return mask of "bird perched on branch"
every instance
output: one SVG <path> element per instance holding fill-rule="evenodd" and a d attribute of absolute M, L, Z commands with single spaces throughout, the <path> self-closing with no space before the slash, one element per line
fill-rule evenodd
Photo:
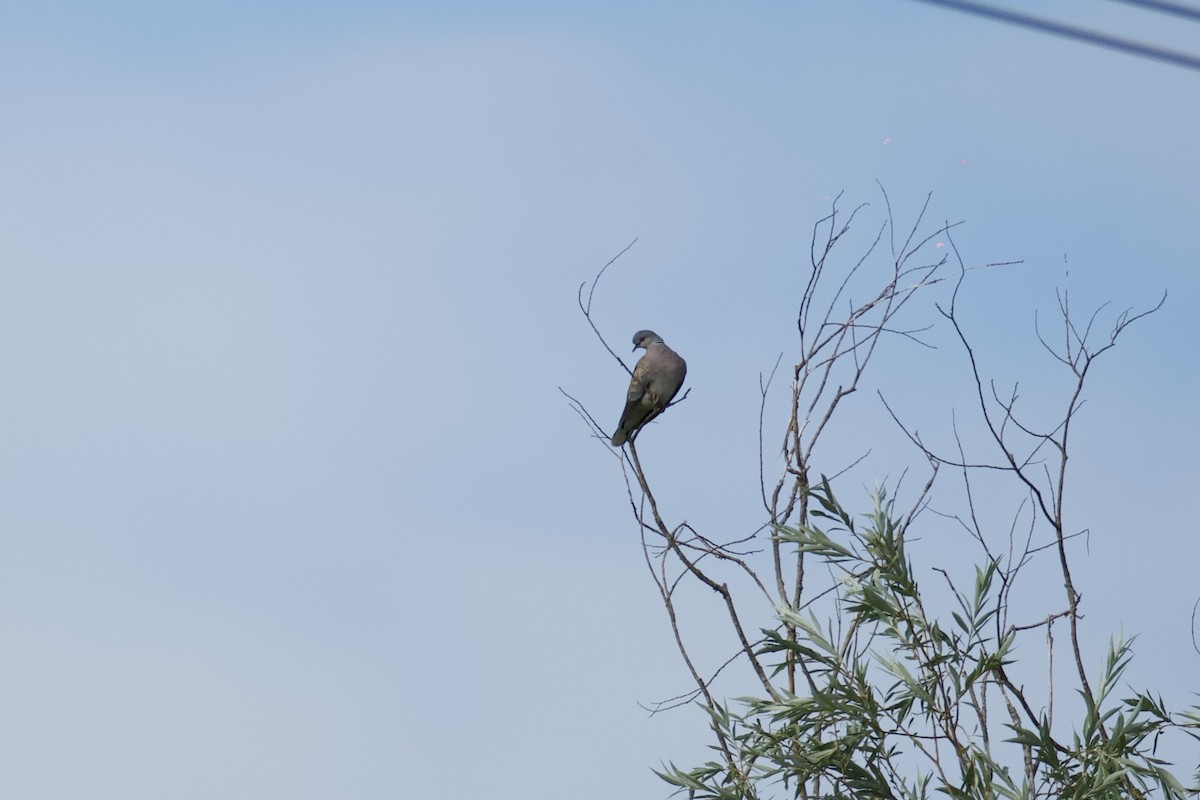
<path fill-rule="evenodd" d="M 633 337 L 634 351 L 642 347 L 646 351 L 634 368 L 625 406 L 618 428 L 611 441 L 613 446 L 621 446 L 636 434 L 638 430 L 661 413 L 679 391 L 686 374 L 686 363 L 680 356 L 667 346 L 659 335 L 649 330 L 640 330 Z"/>

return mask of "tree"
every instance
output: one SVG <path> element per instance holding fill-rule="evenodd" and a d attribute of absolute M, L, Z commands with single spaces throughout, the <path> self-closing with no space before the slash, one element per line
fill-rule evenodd
<path fill-rule="evenodd" d="M 775 461 L 763 436 L 767 401 L 781 362 L 760 386 L 760 479 L 765 519 L 753 534 L 722 542 L 684 522 L 672 523 L 660 508 L 633 441 L 617 453 L 647 562 L 693 690 L 657 705 L 654 711 L 695 703 L 707 712 L 716 757 L 694 768 L 666 765 L 658 775 L 691 798 L 925 798 L 936 792 L 956 798 L 1182 798 L 1193 792 L 1155 755 L 1160 736 L 1184 734 L 1200 740 L 1200 706 L 1177 713 L 1145 691 L 1118 698 L 1117 688 L 1133 654 L 1128 640 L 1113 639 L 1102 659 L 1084 653 L 1080 643 L 1081 597 L 1070 571 L 1078 533 L 1070 526 L 1067 480 L 1072 428 L 1091 369 L 1133 323 L 1161 308 L 1117 314 L 1105 336 L 1098 333 L 1102 308 L 1078 325 L 1065 288 L 1058 294 L 1062 344 L 1053 347 L 1038 328 L 1039 341 L 1071 379 L 1060 417 L 1042 426 L 1019 414 L 1017 388 L 1004 394 L 986 378 L 962 321 L 958 299 L 970 272 L 954 244 L 950 223 L 920 235 L 930 198 L 907 233 L 898 230 L 885 192 L 886 216 L 859 255 L 845 259 L 842 252 L 866 205 L 843 215 L 835 199 L 830 214 L 814 224 L 808 280 L 798 301 L 798 354 L 790 371 L 790 403 Z M 954 453 L 936 452 L 879 396 L 929 472 L 902 509 L 884 486 L 875 491 L 865 514 L 853 514 L 835 491 L 840 475 L 822 473 L 820 444 L 849 396 L 866 387 L 867 372 L 884 342 L 897 336 L 919 341 L 924 329 L 901 328 L 900 311 L 936 288 L 950 297 L 932 305 L 963 351 L 975 407 L 973 424 L 990 452 L 975 456 L 953 420 Z M 730 659 L 714 665 L 700 664 L 680 623 L 691 610 L 679 601 L 681 586 L 704 585 L 718 597 L 730 638 Z M 913 563 L 906 545 L 933 519 L 950 520 L 976 550 L 975 566 L 967 574 Z M 1001 477 L 1019 494 L 1016 510 L 1003 522 L 983 519 L 975 497 L 982 476 Z M 1016 579 L 1034 566 L 1053 568 L 1064 585 L 1061 602 L 1033 612 Z M 1065 649 L 1073 666 L 1067 688 L 1051 679 L 1043 696 L 1023 679 L 1038 674 L 1031 651 L 1049 663 Z M 714 681 L 730 665 L 742 666 L 754 690 L 730 702 L 714 691 Z M 934 511 L 933 500 L 952 476 L 960 488 L 961 512 Z M 614 258 L 578 296 L 581 312 L 607 347 L 590 314 L 596 286 Z M 573 397 L 572 404 L 606 447 L 607 433 Z M 1063 689 L 1074 689 L 1082 702 L 1063 713 Z M 1054 639 L 1055 626 L 1067 628 L 1066 643 Z M 865 302 L 850 299 L 873 281 Z M 771 463 L 779 469 L 773 482 L 765 478 Z"/>

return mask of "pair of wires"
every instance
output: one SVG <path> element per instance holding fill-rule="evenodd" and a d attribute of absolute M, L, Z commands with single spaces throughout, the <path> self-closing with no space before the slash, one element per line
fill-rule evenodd
<path fill-rule="evenodd" d="M 1200 71 L 1200 56 L 1106 33 L 969 0 L 918 0 L 925 3 L 1078 41 L 1194 70 Z M 1164 0 L 1112 0 L 1153 12 L 1171 15 L 1200 24 L 1200 7 Z"/>

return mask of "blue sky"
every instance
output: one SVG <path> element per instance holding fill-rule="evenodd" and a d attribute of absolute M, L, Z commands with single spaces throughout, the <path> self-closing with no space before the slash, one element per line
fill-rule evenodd
<path fill-rule="evenodd" d="M 963 300 L 983 354 L 1000 381 L 1022 380 L 1038 412 L 1059 388 L 1033 337 L 1033 313 L 1051 314 L 1066 255 L 1075 303 L 1147 307 L 1168 289 L 1168 304 L 1098 365 L 1073 462 L 1078 526 L 1093 531 L 1078 568 L 1095 644 L 1117 629 L 1140 634 L 1134 680 L 1183 705 L 1198 688 L 1188 629 L 1200 552 L 1188 504 L 1195 473 L 1196 221 L 1200 74 L 906 2 L 835 3 L 602 5 L 565 9 L 556 4 L 43 3 L 0 10 L 0 239 L 2 243 L 0 445 L 0 791 L 24 798 L 665 797 L 650 767 L 704 757 L 703 717 L 687 710 L 649 718 L 639 706 L 688 687 L 644 566 L 616 462 L 586 432 L 557 389 L 575 394 L 606 424 L 615 424 L 626 382 L 574 308 L 576 287 L 636 237 L 597 293 L 597 321 L 615 344 L 650 326 L 688 358 L 691 397 L 652 430 L 641 450 L 673 513 L 713 532 L 757 527 L 757 377 L 789 349 L 811 228 L 838 192 L 880 214 L 879 180 L 903 222 L 933 193 L 929 220 L 966 220 L 954 238 L 969 263 L 1023 259 L 1024 265 L 975 274 Z M 955 350 L 926 351 L 892 342 L 875 376 L 931 435 L 946 435 L 950 410 L 965 408 Z M 828 457 L 831 471 L 872 447 L 856 491 L 918 462 L 869 392 Z M 1195 29 L 1115 4 L 1057 4 L 1062 17 L 1175 48 L 1195 41 Z"/>

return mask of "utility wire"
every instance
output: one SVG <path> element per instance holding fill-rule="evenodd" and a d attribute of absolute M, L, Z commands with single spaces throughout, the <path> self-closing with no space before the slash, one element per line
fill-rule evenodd
<path fill-rule="evenodd" d="M 1200 57 L 1102 33 L 1072 26 L 1046 19 L 1027 15 L 988 5 L 962 0 L 918 0 L 926 3 L 1063 37 L 1200 71 Z M 1166 6 L 1174 4 L 1155 2 L 1154 5 Z M 1150 5 L 1150 2 L 1142 2 L 1138 5 Z M 1121 0 L 1125 2 L 1136 2 L 1136 0 Z"/>
<path fill-rule="evenodd" d="M 1190 5 L 1162 0 L 1113 0 L 1117 2 L 1121 2 L 1149 10 L 1172 14 L 1194 21 L 1200 22 L 1200 9 Z"/>

